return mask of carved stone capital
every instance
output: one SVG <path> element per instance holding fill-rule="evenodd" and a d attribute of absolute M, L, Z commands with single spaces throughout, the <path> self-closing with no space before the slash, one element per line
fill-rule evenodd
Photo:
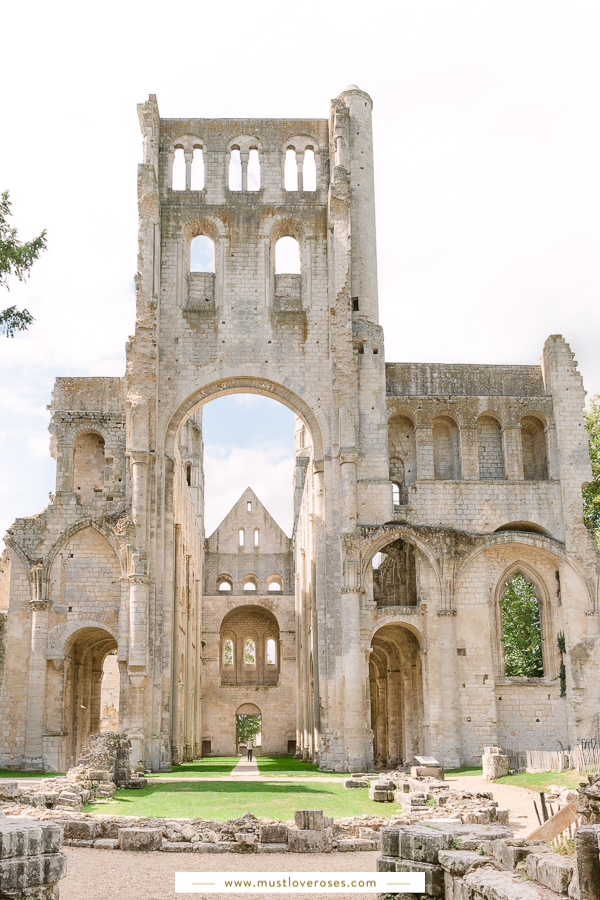
<path fill-rule="evenodd" d="M 148 451 L 132 450 L 130 452 L 130 458 L 134 464 L 147 464 L 149 456 Z"/>
<path fill-rule="evenodd" d="M 48 599 L 43 599 L 39 600 L 30 600 L 29 603 L 31 610 L 35 612 L 39 612 L 47 610 L 52 607 L 52 602 Z"/>
<path fill-rule="evenodd" d="M 443 617 L 447 616 L 449 617 L 453 617 L 457 615 L 457 609 L 440 609 L 436 611 L 438 616 Z"/>
<path fill-rule="evenodd" d="M 340 464 L 352 463 L 356 463 L 357 460 L 360 454 L 358 450 L 352 449 L 341 449 L 339 453 Z"/>
<path fill-rule="evenodd" d="M 130 584 L 148 585 L 150 581 L 149 575 L 137 574 L 132 574 L 128 576 L 128 580 Z"/>
<path fill-rule="evenodd" d="M 360 585 L 344 585 L 341 589 L 342 594 L 354 593 L 359 594 L 364 592 Z"/>
<path fill-rule="evenodd" d="M 599 610 L 595 609 L 593 610 L 586 610 L 585 613 L 586 616 L 595 616 L 599 615 Z"/>

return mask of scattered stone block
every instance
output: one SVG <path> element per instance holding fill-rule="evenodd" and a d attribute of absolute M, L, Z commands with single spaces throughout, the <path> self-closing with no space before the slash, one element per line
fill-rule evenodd
<path fill-rule="evenodd" d="M 64 835 L 65 839 L 74 840 L 92 840 L 99 836 L 99 827 L 97 822 L 92 820 L 74 820 L 61 821 L 64 831 Z"/>
<path fill-rule="evenodd" d="M 534 853 L 527 855 L 526 868 L 528 874 L 531 879 L 547 887 L 554 892 L 561 894 L 567 892 L 573 875 L 574 863 L 560 855 L 552 852 Z"/>
<path fill-rule="evenodd" d="M 54 823 L 45 822 L 39 823 L 26 818 L 14 817 L 0 817 L 0 896 L 7 897 L 35 896 L 43 900 L 53 900 L 58 897 L 57 883 L 66 875 L 66 856 L 60 852 L 63 838 L 62 828 Z"/>
<path fill-rule="evenodd" d="M 133 828 L 119 828 L 118 841 L 119 849 L 124 850 L 149 852 L 149 851 L 161 849 L 162 845 L 162 828 Z"/>
<path fill-rule="evenodd" d="M 369 782 L 365 779 L 356 778 L 352 778 L 344 781 L 344 787 L 348 789 L 365 789 L 369 787 Z"/>
<path fill-rule="evenodd" d="M 259 828 L 259 842 L 267 844 L 274 843 L 287 844 L 287 838 L 288 830 L 286 825 L 264 825 Z"/>
<path fill-rule="evenodd" d="M 287 843 L 267 843 L 263 844 L 259 843 L 257 846 L 258 851 L 265 853 L 275 853 L 288 852 L 289 848 Z"/>
<path fill-rule="evenodd" d="M 0 781 L 0 800 L 5 801 L 17 799 L 22 793 L 16 781 Z"/>
<path fill-rule="evenodd" d="M 483 780 L 491 781 L 508 774 L 509 770 L 508 758 L 499 747 L 485 747 L 482 757 L 483 776 Z"/>
<path fill-rule="evenodd" d="M 425 875 L 425 896 L 432 897 L 444 898 L 444 871 L 442 867 L 438 865 L 434 865 L 424 862 L 420 862 L 416 863 L 411 860 L 397 859 L 395 865 L 395 871 L 408 873 L 417 872 L 423 872 Z"/>
<path fill-rule="evenodd" d="M 107 850 L 114 850 L 118 849 L 118 839 L 102 838 L 94 841 L 94 849 Z"/>
<path fill-rule="evenodd" d="M 295 823 L 298 829 L 303 830 L 322 830 L 325 828 L 324 815 L 322 810 L 315 809 L 299 810 L 295 812 Z"/>
<path fill-rule="evenodd" d="M 490 861 L 489 856 L 483 856 L 473 851 L 441 850 L 438 853 L 439 863 L 447 873 L 455 877 L 463 877 L 467 872 L 473 868 L 488 865 Z"/>
<path fill-rule="evenodd" d="M 331 852 L 333 844 L 331 828 L 325 828 L 321 830 L 289 829 L 288 834 L 288 848 L 290 852 L 304 853 L 327 852 Z"/>
<path fill-rule="evenodd" d="M 188 842 L 164 842 L 161 846 L 153 849 L 159 849 L 165 852 L 192 852 L 193 848 L 192 844 Z"/>

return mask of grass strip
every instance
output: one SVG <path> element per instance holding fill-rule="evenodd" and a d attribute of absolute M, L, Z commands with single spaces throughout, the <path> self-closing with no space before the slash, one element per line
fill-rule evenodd
<path fill-rule="evenodd" d="M 147 776 L 149 778 L 192 778 L 203 777 L 218 778 L 229 775 L 238 763 L 241 757 L 209 757 L 184 763 L 180 765 L 173 766 L 172 771 L 153 773 Z"/>
<path fill-rule="evenodd" d="M 334 776 L 342 778 L 346 778 L 350 777 L 348 773 L 328 772 L 321 770 L 314 764 L 288 756 L 258 756 L 256 760 L 260 774 L 265 776 L 274 775 L 287 775 L 291 777 L 298 776 Z"/>
<path fill-rule="evenodd" d="M 388 817 L 399 812 L 397 804 L 382 804 L 369 800 L 365 792 L 347 790 L 339 783 L 306 783 L 254 782 L 209 781 L 166 784 L 150 784 L 142 790 L 117 790 L 117 802 L 105 804 L 87 804 L 84 811 L 103 814 L 168 818 L 187 817 L 198 817 L 223 821 L 240 816 L 249 811 L 256 815 L 285 821 L 292 819 L 296 810 L 311 808 L 323 809 L 324 813 L 335 818 L 368 814 Z"/>

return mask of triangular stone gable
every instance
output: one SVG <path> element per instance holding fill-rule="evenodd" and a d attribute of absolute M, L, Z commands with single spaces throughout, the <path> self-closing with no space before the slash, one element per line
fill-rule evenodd
<path fill-rule="evenodd" d="M 262 554 L 287 553 L 291 550 L 291 541 L 270 514 L 249 486 L 242 494 L 218 527 L 206 541 L 206 551 L 213 553 L 258 553 Z M 244 547 L 240 546 L 239 530 L 244 530 Z M 255 545 L 254 532 L 258 529 L 258 546 Z"/>

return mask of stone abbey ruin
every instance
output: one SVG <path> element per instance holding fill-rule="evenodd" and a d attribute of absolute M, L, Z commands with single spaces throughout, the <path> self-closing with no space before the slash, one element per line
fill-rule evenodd
<path fill-rule="evenodd" d="M 8 531 L 0 576 L 0 766 L 65 771 L 104 721 L 130 738 L 135 766 L 157 771 L 202 755 L 236 753 L 236 716 L 260 715 L 263 753 L 298 755 L 328 769 L 358 771 L 407 763 L 417 755 L 433 754 L 447 767 L 478 760 L 485 745 L 513 750 L 566 748 L 594 732 L 594 716 L 600 711 L 599 556 L 582 516 L 581 487 L 591 479 L 583 406 L 585 393 L 572 351 L 560 335 L 547 338 L 540 366 L 386 363 L 378 315 L 371 98 L 353 85 L 332 101 L 328 119 L 161 119 L 154 95 L 138 107 L 145 152 L 138 172 L 139 228 L 136 324 L 123 377 L 58 378 L 52 395 L 51 444 L 57 466 L 56 495 L 40 515 L 17 520 Z M 249 487 L 213 535 L 204 532 L 202 406 L 221 395 L 252 391 L 279 401 L 296 413 L 293 536 L 287 538 Z M 506 651 L 511 622 L 508 586 L 519 582 L 528 593 L 537 664 L 517 671 Z M 295 272 L 277 265 L 277 244 L 295 240 L 301 263 Z M 215 261 L 197 269 L 190 263 L 192 243 L 199 240 Z M 184 183 L 172 180 L 181 159 Z M 103 693 L 113 678 L 110 705 Z"/>

